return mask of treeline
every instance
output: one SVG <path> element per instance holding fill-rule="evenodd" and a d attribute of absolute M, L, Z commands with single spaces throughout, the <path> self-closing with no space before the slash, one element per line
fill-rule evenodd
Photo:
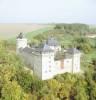
<path fill-rule="evenodd" d="M 54 29 L 57 29 L 62 30 L 66 33 L 73 34 L 71 33 L 84 34 L 86 35 L 87 34 L 94 34 L 92 33 L 96 34 L 96 30 L 91 28 L 90 27 L 89 25 L 85 24 L 73 23 L 75 24 L 57 24 Z"/>
<path fill-rule="evenodd" d="M 82 71 L 82 74 L 72 74 L 66 73 L 61 75 L 57 75 L 54 79 L 51 79 L 46 81 L 42 81 L 40 80 L 35 76 L 30 73 L 30 71 L 27 71 L 23 68 L 26 67 L 21 59 L 16 54 L 13 48 L 14 48 L 14 46 L 10 44 L 7 44 L 7 41 L 0 41 L 0 100 L 96 100 L 96 59 L 93 59 L 91 63 L 87 64 L 86 66 L 88 70 L 86 70 L 84 74 Z"/>
<path fill-rule="evenodd" d="M 91 34 L 96 33 L 95 28 L 93 32 L 93 29 L 88 26 L 90 25 L 82 24 L 56 24 L 54 28 L 52 29 L 54 30 L 49 30 L 49 31 L 42 33 L 44 34 L 39 34 L 34 37 L 34 39 L 40 40 L 45 39 L 47 38 L 45 37 L 49 38 L 47 37 L 54 36 L 58 38 L 65 37 L 66 37 L 66 34 L 68 36 L 69 34 L 69 37 L 73 37 L 78 36 L 79 37 L 80 36 L 84 36 L 88 34 Z"/>

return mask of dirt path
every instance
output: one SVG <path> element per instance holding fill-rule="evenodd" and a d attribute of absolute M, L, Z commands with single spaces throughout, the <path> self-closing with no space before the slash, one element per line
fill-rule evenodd
<path fill-rule="evenodd" d="M 92 38 L 96 38 L 96 34 L 92 35 L 88 35 L 85 37 Z"/>

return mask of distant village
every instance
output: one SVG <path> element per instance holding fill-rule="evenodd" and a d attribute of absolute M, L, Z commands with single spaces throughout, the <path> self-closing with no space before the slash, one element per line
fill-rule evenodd
<path fill-rule="evenodd" d="M 79 73 L 81 71 L 80 68 L 80 59 L 81 53 L 78 49 L 74 48 L 69 48 L 65 50 L 62 50 L 61 46 L 57 40 L 53 37 L 49 37 L 46 41 L 43 41 L 40 45 L 36 46 L 31 46 L 31 48 L 28 44 L 27 38 L 25 37 L 24 37 L 23 33 L 20 33 L 17 38 L 16 41 L 16 48 L 17 54 L 18 54 L 24 59 L 25 63 L 26 63 L 31 66 L 31 70 L 32 69 L 34 74 L 40 78 L 41 80 L 45 80 L 53 78 L 54 76 L 58 74 L 62 74 L 66 72 L 71 73 Z"/>

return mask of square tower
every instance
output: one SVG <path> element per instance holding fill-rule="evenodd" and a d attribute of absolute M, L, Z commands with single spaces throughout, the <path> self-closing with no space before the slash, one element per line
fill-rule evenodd
<path fill-rule="evenodd" d="M 68 51 L 72 56 L 72 72 L 75 73 L 81 72 L 80 71 L 80 59 L 81 53 L 78 49 L 74 48 L 69 49 Z"/>
<path fill-rule="evenodd" d="M 54 51 L 51 49 L 50 48 L 46 43 L 39 46 L 39 47 L 35 49 L 34 56 L 35 56 L 34 59 L 35 57 L 34 62 L 34 72 L 40 79 L 45 80 L 52 78 L 53 78 L 54 74 L 54 67 L 55 69 L 54 64 Z"/>

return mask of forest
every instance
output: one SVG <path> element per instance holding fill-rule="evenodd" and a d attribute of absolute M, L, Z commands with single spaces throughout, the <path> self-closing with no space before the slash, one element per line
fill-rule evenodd
<path fill-rule="evenodd" d="M 77 48 L 83 53 L 81 59 L 81 65 L 82 73 L 75 74 L 67 73 L 63 73 L 65 74 L 55 76 L 54 78 L 49 80 L 43 81 L 37 78 L 35 75 L 31 74 L 30 70 L 25 70 L 25 67 L 27 67 L 22 60 L 16 53 L 15 48 L 16 50 L 16 46 L 10 42 L 6 40 L 0 40 L 0 100 L 96 100 L 96 38 L 92 39 L 86 37 L 86 34 L 91 34 L 89 33 L 95 34 L 96 32 L 96 30 L 94 29 L 89 29 L 91 28 L 87 25 L 83 24 L 58 24 L 51 30 L 49 30 L 41 34 L 37 34 L 36 36 L 32 37 L 30 44 L 29 42 L 30 45 L 35 44 L 39 44 L 43 40 L 49 37 L 49 36 L 53 36 L 57 38 L 61 45 L 63 49 L 70 47 L 75 47 Z"/>

